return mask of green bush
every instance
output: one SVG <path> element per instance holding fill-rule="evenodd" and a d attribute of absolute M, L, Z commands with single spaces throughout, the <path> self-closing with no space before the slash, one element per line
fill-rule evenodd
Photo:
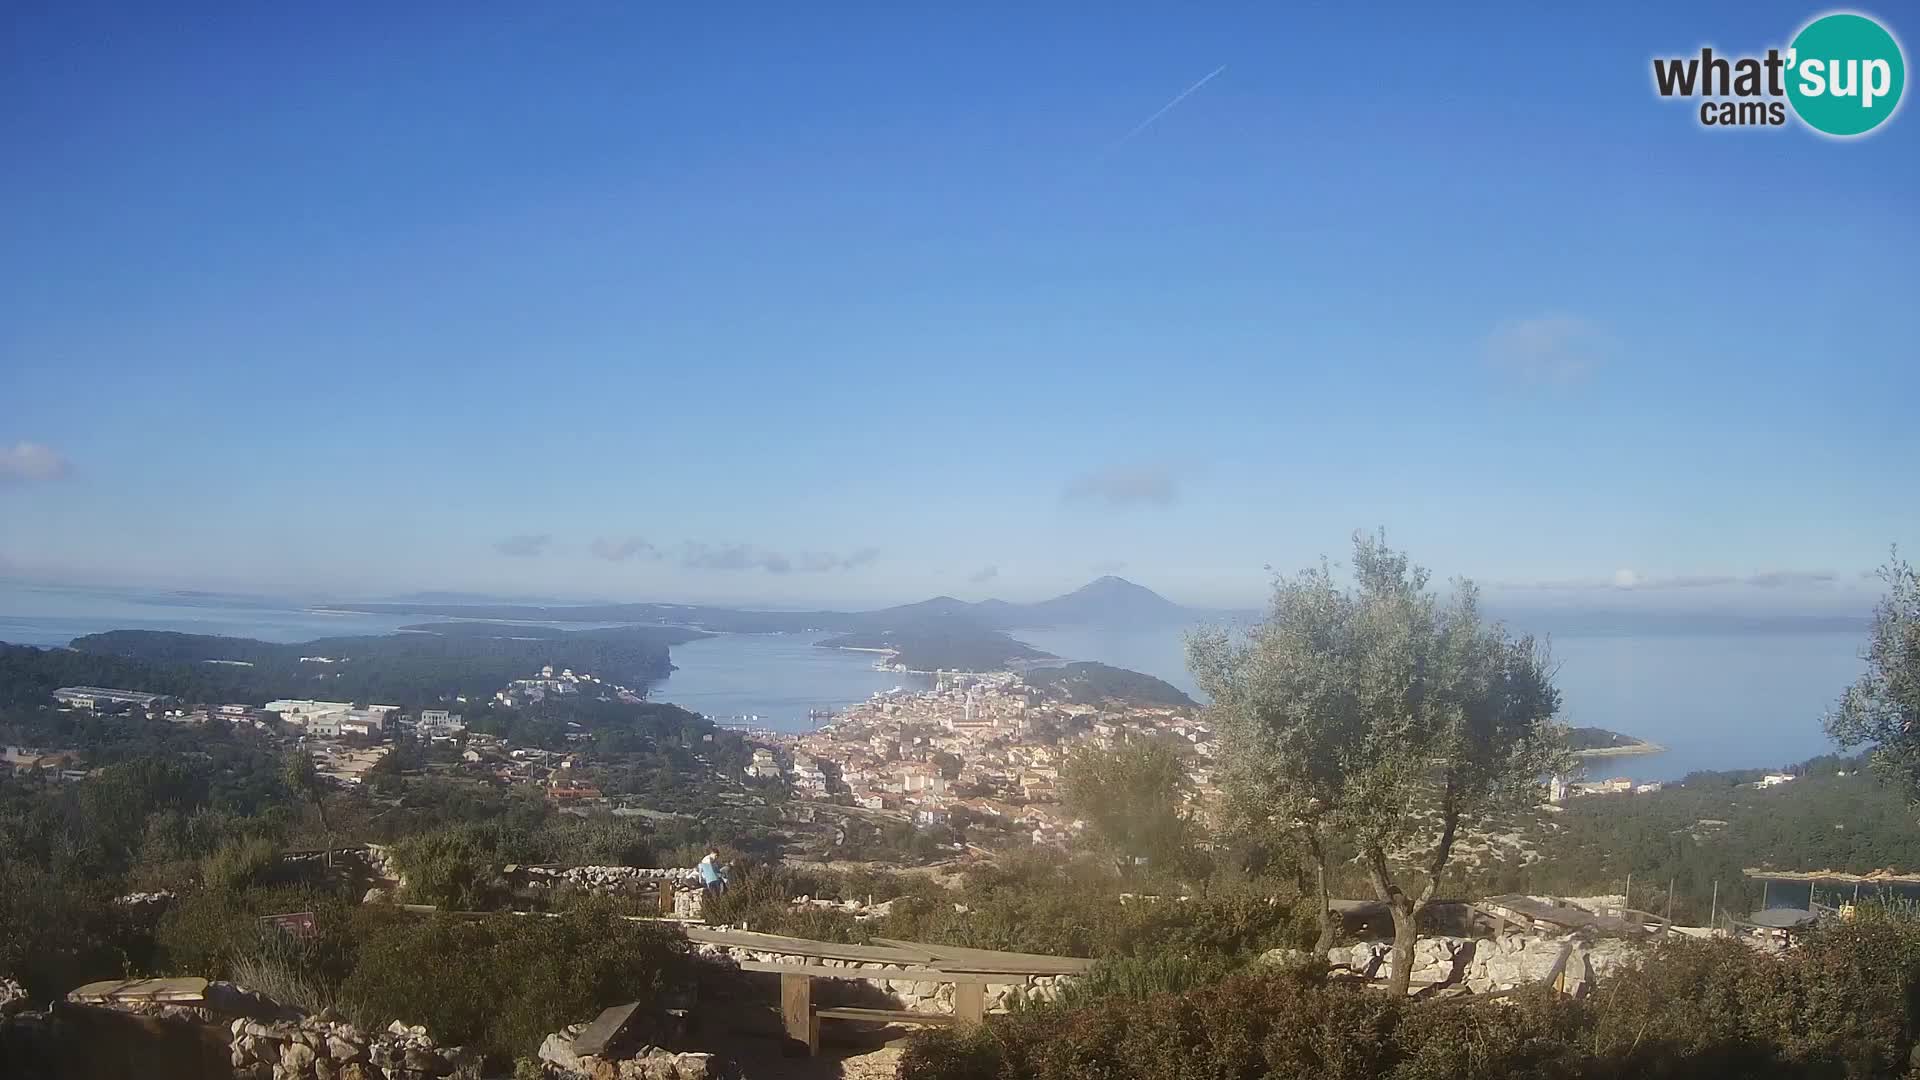
<path fill-rule="evenodd" d="M 395 1019 L 426 1025 L 437 1040 L 480 1047 L 504 1063 L 534 1050 L 544 1035 L 568 1023 L 584 1022 L 608 1006 L 634 1001 L 653 1007 L 670 988 L 690 983 L 693 966 L 683 937 L 671 927 L 626 921 L 602 909 L 572 911 L 556 917 L 500 915 L 466 919 L 445 914 L 396 922 L 368 938 L 359 949 L 356 967 L 341 987 L 340 997 L 362 1021 L 381 1026 Z"/>
<path fill-rule="evenodd" d="M 498 872 L 499 863 L 495 853 L 473 829 L 453 828 L 422 834 L 395 845 L 392 858 L 406 882 L 406 896 L 412 902 L 431 905 L 450 911 L 485 911 L 501 905 L 506 897 L 505 885 Z"/>
<path fill-rule="evenodd" d="M 1217 955 L 1193 956 L 1175 952 L 1157 952 L 1142 955 L 1118 956 L 1098 961 L 1086 976 L 1063 985 L 1062 1002 L 1068 1005 L 1088 1004 L 1106 997 L 1141 999 L 1157 994 L 1189 991 L 1221 981 L 1241 965 Z"/>
<path fill-rule="evenodd" d="M 217 891 L 231 893 L 272 883 L 279 874 L 279 854 L 274 844 L 261 836 L 246 836 L 225 841 L 200 862 L 201 880 L 206 888 Z"/>
<path fill-rule="evenodd" d="M 358 904 L 338 893 L 301 887 L 275 887 L 235 891 L 201 890 L 175 900 L 156 925 L 154 969 L 165 974 L 245 981 L 241 972 L 276 971 L 282 984 L 311 986 L 314 998 L 330 995 L 353 969 L 360 944 L 392 922 L 408 917 L 386 904 Z M 289 943 L 283 931 L 260 923 L 261 916 L 311 911 L 316 918 L 313 936 Z"/>

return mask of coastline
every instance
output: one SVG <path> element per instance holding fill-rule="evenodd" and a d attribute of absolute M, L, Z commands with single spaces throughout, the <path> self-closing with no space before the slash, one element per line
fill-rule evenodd
<path fill-rule="evenodd" d="M 1650 755 L 1667 752 L 1668 748 L 1660 744 L 1649 742 L 1641 742 L 1628 746 L 1605 747 L 1574 751 L 1577 757 L 1617 757 Z"/>

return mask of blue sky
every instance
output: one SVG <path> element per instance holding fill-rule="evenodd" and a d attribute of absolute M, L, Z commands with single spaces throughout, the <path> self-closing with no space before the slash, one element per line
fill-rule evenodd
<path fill-rule="evenodd" d="M 1858 608 L 1890 543 L 1920 544 L 1915 170 L 1920 123 L 1909 107 L 1868 139 L 1834 143 L 1802 130 L 1711 131 L 1651 90 L 1650 57 L 1781 45 L 1819 8 L 1744 3 L 1643 6 L 1131 9 L 738 7 L 712 18 L 633 5 L 570 5 L 560 14 L 481 5 L 203 9 L 195 16 L 56 4 L 9 16 L 0 63 L 0 574 L 69 581 L 369 592 L 445 589 L 583 597 L 862 604 L 949 593 L 1034 598 L 1113 570 L 1193 604 L 1237 604 L 1260 596 L 1269 565 L 1293 569 L 1377 525 L 1433 570 L 1564 602 L 1798 610 Z M 1142 129 L 1157 110 L 1223 64 L 1226 69 Z"/>

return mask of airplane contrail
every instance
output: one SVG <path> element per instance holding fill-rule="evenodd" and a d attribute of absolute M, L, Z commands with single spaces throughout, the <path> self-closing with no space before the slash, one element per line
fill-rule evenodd
<path fill-rule="evenodd" d="M 1187 98 L 1226 70 L 1228 66 L 1223 64 L 1203 77 L 1176 96 L 1122 137 L 1107 147 L 1103 153 L 1111 153 L 1127 143 Z"/>

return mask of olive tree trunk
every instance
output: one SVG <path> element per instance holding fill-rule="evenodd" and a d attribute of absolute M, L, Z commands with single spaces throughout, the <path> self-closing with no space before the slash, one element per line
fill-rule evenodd
<path fill-rule="evenodd" d="M 1317 904 L 1317 918 L 1318 934 L 1315 946 L 1315 956 L 1319 959 L 1325 959 L 1334 945 L 1336 930 L 1331 911 L 1327 859 L 1323 848 L 1316 837 L 1310 839 L 1308 845 L 1315 869 L 1315 884 L 1314 899 Z"/>

